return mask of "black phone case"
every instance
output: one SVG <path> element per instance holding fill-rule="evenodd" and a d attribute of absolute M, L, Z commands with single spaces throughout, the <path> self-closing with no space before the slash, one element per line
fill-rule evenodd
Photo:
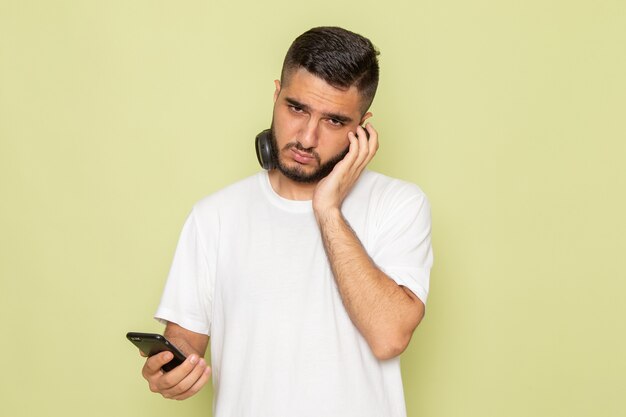
<path fill-rule="evenodd" d="M 152 356 L 164 351 L 169 351 L 173 353 L 174 357 L 170 362 L 162 366 L 163 371 L 168 372 L 178 366 L 185 361 L 186 357 L 170 342 L 163 336 L 159 334 L 133 332 L 129 332 L 126 336 L 128 340 L 140 349 L 145 355 Z"/>

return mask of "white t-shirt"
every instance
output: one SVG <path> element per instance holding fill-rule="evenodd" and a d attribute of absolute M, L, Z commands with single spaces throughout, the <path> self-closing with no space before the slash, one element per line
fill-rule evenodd
<path fill-rule="evenodd" d="M 406 415 L 399 358 L 382 361 L 376 359 L 365 340 L 352 323 L 344 307 L 328 262 L 310 201 L 285 200 L 272 190 L 267 172 L 263 171 L 201 200 L 193 208 L 183 228 L 156 319 L 176 323 L 189 330 L 210 335 L 214 391 L 214 416 L 220 417 L 402 417 Z M 424 194 L 417 186 L 365 170 L 343 203 L 342 212 L 376 265 L 399 284 L 408 287 L 425 303 L 428 292 L 432 253 L 430 235 L 430 207 Z"/>

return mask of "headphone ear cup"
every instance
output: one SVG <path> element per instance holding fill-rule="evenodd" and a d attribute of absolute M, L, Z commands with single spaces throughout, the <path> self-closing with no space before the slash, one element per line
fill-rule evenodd
<path fill-rule="evenodd" d="M 263 169 L 270 170 L 275 168 L 273 158 L 272 152 L 272 148 L 271 129 L 266 129 L 261 132 L 256 136 L 255 143 L 256 152 L 259 163 Z"/>

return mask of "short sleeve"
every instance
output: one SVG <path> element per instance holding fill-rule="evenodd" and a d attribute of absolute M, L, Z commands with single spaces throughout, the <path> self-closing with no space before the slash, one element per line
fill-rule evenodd
<path fill-rule="evenodd" d="M 188 330 L 198 333 L 210 334 L 211 320 L 212 289 L 207 260 L 207 256 L 194 211 L 192 211 L 186 220 L 179 239 L 165 288 L 159 305 L 154 318 L 161 322 L 173 322 Z"/>
<path fill-rule="evenodd" d="M 395 196 L 387 201 L 392 203 L 392 208 L 385 210 L 386 215 L 379 227 L 376 248 L 372 256 L 374 261 L 382 271 L 399 284 L 408 288 L 425 304 L 429 290 L 430 271 L 433 263 L 433 253 L 431 243 L 431 219 L 430 206 L 426 196 L 416 187 L 411 193 L 404 193 L 400 196 Z"/>

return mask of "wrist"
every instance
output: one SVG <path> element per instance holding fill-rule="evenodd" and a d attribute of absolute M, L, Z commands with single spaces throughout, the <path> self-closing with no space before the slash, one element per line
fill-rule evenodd
<path fill-rule="evenodd" d="M 330 206 L 330 207 L 314 207 L 314 213 L 317 220 L 320 225 L 324 224 L 330 221 L 335 221 L 342 220 L 343 216 L 339 207 Z"/>

